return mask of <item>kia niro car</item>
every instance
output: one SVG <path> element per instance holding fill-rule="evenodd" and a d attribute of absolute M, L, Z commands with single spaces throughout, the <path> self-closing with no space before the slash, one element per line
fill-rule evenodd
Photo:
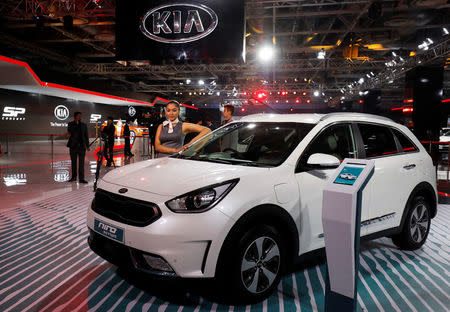
<path fill-rule="evenodd" d="M 276 288 L 281 276 L 299 257 L 324 247 L 322 220 L 322 189 L 344 158 L 375 159 L 375 172 L 362 194 L 361 235 L 369 238 L 389 236 L 399 248 L 412 250 L 421 247 L 427 238 L 431 220 L 437 213 L 436 173 L 430 157 L 415 136 L 405 127 L 386 118 L 356 113 L 336 113 L 324 115 L 315 114 L 285 115 L 260 114 L 248 116 L 220 128 L 194 143 L 184 151 L 169 157 L 140 162 L 111 171 L 101 180 L 87 216 L 87 223 L 90 230 L 89 244 L 97 254 L 114 264 L 157 275 L 186 278 L 213 278 L 224 287 L 224 294 L 240 302 L 255 302 L 267 297 Z"/>

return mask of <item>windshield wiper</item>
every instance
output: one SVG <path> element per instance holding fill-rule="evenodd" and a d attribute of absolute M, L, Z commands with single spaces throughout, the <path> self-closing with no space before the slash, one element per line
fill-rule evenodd
<path fill-rule="evenodd" d="M 256 163 L 250 162 L 242 162 L 238 164 L 244 166 L 261 167 L 273 167 L 273 165 L 265 164 Z"/>
<path fill-rule="evenodd" d="M 227 164 L 233 164 L 233 162 L 228 160 L 219 159 L 213 158 L 202 158 L 199 160 L 203 160 L 211 162 Z"/>

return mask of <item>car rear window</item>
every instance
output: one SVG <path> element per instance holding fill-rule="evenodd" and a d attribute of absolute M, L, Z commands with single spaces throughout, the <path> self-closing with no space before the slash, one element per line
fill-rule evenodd
<path fill-rule="evenodd" d="M 416 146 L 414 144 L 408 137 L 398 130 L 396 129 L 392 129 L 401 146 L 402 150 L 407 153 L 410 152 L 414 152 L 418 150 Z"/>
<path fill-rule="evenodd" d="M 370 124 L 358 124 L 358 125 L 362 138 L 366 155 L 367 158 L 384 156 L 398 153 L 397 146 L 393 135 L 391 131 L 388 127 L 378 125 Z"/>

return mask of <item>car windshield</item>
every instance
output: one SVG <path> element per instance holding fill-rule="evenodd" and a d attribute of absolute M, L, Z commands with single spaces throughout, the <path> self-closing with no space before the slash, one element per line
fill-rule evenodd
<path fill-rule="evenodd" d="M 314 124 L 292 123 L 258 122 L 237 122 L 220 128 L 201 139 L 184 151 L 171 157 L 238 165 L 252 166 L 259 167 L 272 167 L 280 165 L 286 159 L 305 136 L 314 126 Z"/>

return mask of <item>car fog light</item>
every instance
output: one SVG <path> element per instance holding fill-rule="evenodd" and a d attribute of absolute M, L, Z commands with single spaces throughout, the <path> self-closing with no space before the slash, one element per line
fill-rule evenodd
<path fill-rule="evenodd" d="M 167 262 L 161 258 L 145 254 L 143 256 L 148 265 L 153 269 L 166 272 L 174 272 L 173 270 Z"/>

